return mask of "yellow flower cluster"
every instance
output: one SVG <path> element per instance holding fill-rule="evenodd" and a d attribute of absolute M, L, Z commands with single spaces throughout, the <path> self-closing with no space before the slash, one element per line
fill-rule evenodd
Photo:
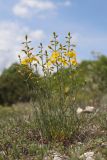
<path fill-rule="evenodd" d="M 56 51 L 55 50 L 52 54 L 51 58 L 56 59 L 59 57 L 60 57 L 60 53 Z"/>
<path fill-rule="evenodd" d="M 67 66 L 71 65 L 75 66 L 77 65 L 76 54 L 74 50 L 64 53 L 64 56 L 62 57 L 60 52 L 54 51 L 50 57 L 49 59 L 48 57 L 48 60 L 45 64 L 44 66 L 47 66 L 47 68 L 51 67 L 52 65 L 56 66 L 54 65 L 61 65 L 66 67 Z M 25 59 L 21 60 L 21 64 L 24 65 L 28 65 L 34 63 L 32 62 L 36 63 L 41 64 L 39 58 L 38 58 L 35 56 L 30 56 L 32 57 L 23 58 Z"/>
<path fill-rule="evenodd" d="M 49 67 L 52 65 L 58 65 L 62 64 L 64 66 L 69 66 L 69 64 L 73 65 L 73 66 L 77 65 L 76 56 L 76 54 L 74 50 L 64 53 L 64 56 L 62 57 L 61 53 L 60 53 L 56 51 L 53 52 L 51 56 L 48 60 L 47 65 Z"/>
<path fill-rule="evenodd" d="M 71 58 L 77 57 L 76 56 L 76 54 L 74 50 L 68 52 L 67 53 L 66 51 L 65 56 L 67 56 Z"/>
<path fill-rule="evenodd" d="M 70 60 L 70 61 L 73 66 L 77 65 L 77 62 L 75 57 L 74 59 Z"/>
<path fill-rule="evenodd" d="M 59 69 L 63 67 L 70 67 L 75 66 L 77 65 L 76 54 L 75 50 L 70 48 L 71 45 L 69 39 L 70 39 L 70 35 L 68 33 L 68 44 L 64 46 L 66 46 L 66 48 L 60 44 L 61 45 L 57 45 L 60 43 L 56 40 L 57 37 L 55 33 L 54 35 L 54 39 L 51 44 L 52 45 L 47 47 L 51 50 L 51 54 L 46 51 L 46 52 L 43 51 L 43 47 L 41 43 L 40 44 L 39 48 L 40 48 L 39 54 L 36 55 L 36 56 L 32 54 L 32 52 L 33 48 L 30 48 L 29 45 L 29 40 L 28 42 L 26 38 L 26 42 L 22 43 L 25 44 L 25 50 L 21 50 L 25 52 L 26 56 L 26 58 L 22 59 L 19 57 L 20 61 L 22 65 L 26 65 L 30 67 L 34 67 L 32 66 L 35 65 L 37 70 L 37 66 L 43 67 L 42 68 L 42 70 L 43 72 L 51 70 L 52 72 L 55 68 Z"/>
<path fill-rule="evenodd" d="M 23 65 L 28 65 L 32 63 L 33 62 L 39 62 L 37 58 L 35 57 L 37 56 L 31 56 L 33 57 L 28 57 L 22 60 L 21 63 Z"/>

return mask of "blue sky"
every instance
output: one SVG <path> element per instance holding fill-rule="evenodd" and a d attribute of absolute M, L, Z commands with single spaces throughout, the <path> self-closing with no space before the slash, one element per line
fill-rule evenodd
<path fill-rule="evenodd" d="M 38 45 L 42 40 L 44 46 L 48 45 L 50 37 L 53 31 L 57 32 L 59 35 L 59 39 L 63 42 L 66 34 L 70 31 L 72 34 L 73 39 L 72 42 L 78 44 L 76 49 L 78 54 L 78 59 L 88 59 L 92 58 L 91 52 L 93 51 L 100 52 L 107 55 L 106 49 L 107 51 L 107 17 L 106 19 L 107 11 L 107 0 L 0 0 L 0 71 L 7 67 L 17 60 L 17 55 L 20 51 L 22 47 L 20 43 L 22 42 L 25 34 L 28 34 L 30 38 L 35 43 L 33 44 Z"/>

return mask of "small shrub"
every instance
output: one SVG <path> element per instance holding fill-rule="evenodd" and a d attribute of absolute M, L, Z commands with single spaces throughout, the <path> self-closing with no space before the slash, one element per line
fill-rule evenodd
<path fill-rule="evenodd" d="M 39 49 L 39 53 L 37 54 L 32 53 L 34 49 L 30 47 L 30 45 L 31 41 L 28 41 L 28 37 L 26 35 L 25 40 L 23 43 L 25 47 L 23 50 L 25 57 L 23 60 L 19 54 L 19 57 L 20 63 L 26 70 L 29 74 L 27 79 L 32 81 L 33 79 L 32 94 L 33 92 L 31 101 L 32 100 L 34 108 L 35 123 L 40 135 L 42 138 L 44 144 L 44 140 L 48 140 L 61 141 L 65 142 L 66 140 L 72 141 L 73 136 L 79 132 L 80 128 L 80 122 L 76 114 L 76 105 L 75 107 L 76 98 L 78 91 L 78 89 L 82 83 L 81 82 L 79 77 L 78 76 L 78 66 L 76 58 L 76 53 L 74 47 L 75 46 L 71 44 L 71 36 L 70 32 L 66 38 L 66 44 L 64 45 L 60 44 L 58 40 L 58 35 L 55 33 L 53 33 L 53 39 L 49 42 L 52 44 L 48 46 L 49 50 L 44 52 L 42 43 L 40 43 Z M 42 72 L 40 77 L 37 80 L 35 77 L 35 72 L 37 75 L 38 71 L 38 68 Z M 31 88 L 30 85 L 29 88 Z"/>

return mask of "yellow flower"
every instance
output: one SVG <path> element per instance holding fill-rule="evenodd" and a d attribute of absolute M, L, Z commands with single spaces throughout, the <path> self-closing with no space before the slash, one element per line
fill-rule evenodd
<path fill-rule="evenodd" d="M 38 62 L 38 60 L 35 56 L 31 56 L 33 57 L 23 59 L 21 62 L 21 64 L 25 65 L 29 65 L 28 64 L 33 62 L 34 61 Z"/>
<path fill-rule="evenodd" d="M 76 57 L 76 54 L 74 50 L 70 51 L 66 53 L 65 52 L 65 56 L 67 56 L 71 58 Z"/>
<path fill-rule="evenodd" d="M 66 66 L 68 66 L 68 63 L 65 61 L 63 61 L 63 65 Z"/>
<path fill-rule="evenodd" d="M 34 61 L 38 61 L 38 59 L 34 56 L 30 58 L 32 59 L 30 60 Z"/>
<path fill-rule="evenodd" d="M 50 67 L 52 63 L 50 62 L 52 61 L 48 61 L 46 64 L 47 67 Z"/>
<path fill-rule="evenodd" d="M 57 58 L 60 56 L 60 53 L 56 51 L 53 52 L 51 57 L 56 59 Z"/>
<path fill-rule="evenodd" d="M 53 64 L 57 63 L 58 58 L 60 57 L 60 53 L 56 51 L 54 51 L 49 59 L 48 63 L 49 62 L 48 64 L 50 65 L 50 63 Z"/>
<path fill-rule="evenodd" d="M 25 59 L 21 61 L 22 66 L 23 65 L 27 65 L 28 64 L 28 60 L 26 59 Z"/>
<path fill-rule="evenodd" d="M 58 60 L 58 62 L 62 63 L 64 66 L 68 66 L 67 60 L 64 58 L 59 57 Z"/>
<path fill-rule="evenodd" d="M 71 64 L 75 66 L 76 64 L 77 66 L 77 62 L 75 57 L 74 59 L 70 60 Z"/>
<path fill-rule="evenodd" d="M 58 60 L 58 62 L 62 62 L 61 63 L 65 60 L 61 57 L 59 57 Z"/>
<path fill-rule="evenodd" d="M 55 59 L 57 58 L 52 58 L 51 56 L 50 61 L 52 64 L 55 64 L 57 60 Z"/>

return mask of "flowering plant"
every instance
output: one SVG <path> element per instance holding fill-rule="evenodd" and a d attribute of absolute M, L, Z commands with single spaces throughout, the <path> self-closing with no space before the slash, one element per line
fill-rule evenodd
<path fill-rule="evenodd" d="M 37 67 L 42 68 L 43 73 L 47 75 L 48 74 L 55 70 L 55 66 L 57 69 L 57 71 L 62 68 L 65 67 L 69 67 L 76 66 L 77 64 L 76 56 L 76 52 L 75 52 L 74 48 L 70 48 L 75 45 L 71 45 L 71 35 L 69 32 L 68 35 L 66 38 L 66 45 L 64 45 L 60 44 L 58 40 L 57 41 L 58 36 L 54 31 L 53 36 L 53 40 L 50 41 L 51 43 L 52 44 L 47 47 L 50 49 L 51 53 L 49 51 L 43 50 L 43 46 L 41 42 L 39 48 L 40 50 L 38 54 L 34 54 L 31 52 L 35 49 L 34 48 L 30 48 L 29 43 L 30 45 L 31 41 L 28 41 L 28 37 L 26 35 L 25 39 L 26 41 L 22 43 L 25 45 L 25 49 L 23 50 L 22 50 L 25 54 L 25 58 L 22 59 L 20 55 L 19 56 L 20 62 L 21 64 L 26 66 L 26 65 L 33 69 L 33 71 L 37 70 Z"/>
<path fill-rule="evenodd" d="M 75 46 L 71 44 L 71 40 L 72 38 L 70 33 L 69 32 L 66 38 L 66 43 L 67 44 L 63 45 L 58 41 L 58 36 L 54 31 L 53 35 L 53 39 L 50 42 L 50 44 L 47 51 L 46 50 L 44 51 L 42 43 L 40 43 L 39 47 L 39 51 L 36 55 L 32 53 L 34 49 L 30 47 L 30 45 L 31 41 L 28 41 L 28 37 L 26 35 L 25 40 L 26 41 L 22 43 L 26 46 L 25 47 L 22 51 L 24 52 L 25 57 L 23 58 L 19 55 L 20 64 L 27 70 L 28 70 L 28 79 L 33 80 L 33 87 L 32 92 L 33 90 L 32 100 L 34 108 L 34 117 L 36 126 L 38 129 L 41 136 L 50 139 L 65 140 L 66 138 L 70 138 L 74 133 L 74 132 L 78 131 L 79 125 L 76 114 L 74 106 L 77 92 L 78 85 L 76 79 L 75 81 L 77 74 L 76 75 L 78 63 L 77 65 Z M 42 71 L 38 79 L 36 78 L 35 80 L 35 76 L 38 72 L 38 70 Z M 36 90 L 35 88 L 36 85 Z"/>

